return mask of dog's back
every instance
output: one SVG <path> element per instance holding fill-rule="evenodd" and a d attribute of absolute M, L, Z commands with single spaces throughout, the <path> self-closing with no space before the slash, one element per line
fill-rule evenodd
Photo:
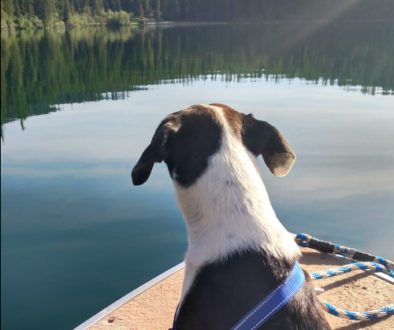
<path fill-rule="evenodd" d="M 254 307 L 275 288 L 282 284 L 293 266 L 285 262 L 281 262 L 268 256 L 264 252 L 250 251 L 231 256 L 224 261 L 210 264 L 203 267 L 196 277 L 193 285 L 184 298 L 177 317 L 176 329 L 229 329 L 233 326 L 249 311 Z M 330 329 L 319 306 L 314 290 L 311 286 L 309 276 L 305 272 L 306 282 L 302 288 L 293 298 L 290 302 L 264 324 L 264 329 L 302 329 L 319 330 Z"/>

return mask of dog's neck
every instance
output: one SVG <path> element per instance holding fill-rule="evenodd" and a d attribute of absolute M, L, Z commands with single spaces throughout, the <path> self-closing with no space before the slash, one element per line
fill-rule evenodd
<path fill-rule="evenodd" d="M 210 158 L 208 167 L 202 176 L 190 187 L 185 188 L 175 183 L 176 190 L 179 204 L 186 222 L 188 235 L 188 249 L 185 257 L 186 267 L 185 281 L 182 293 L 183 298 L 192 283 L 196 273 L 202 265 L 223 260 L 233 253 L 248 250 L 266 251 L 276 258 L 289 260 L 290 262 L 298 257 L 300 252 L 293 239 L 277 218 L 270 201 L 259 171 L 255 157 L 244 147 L 242 143 L 233 133 L 231 129 L 224 122 L 224 127 L 220 150 Z"/>

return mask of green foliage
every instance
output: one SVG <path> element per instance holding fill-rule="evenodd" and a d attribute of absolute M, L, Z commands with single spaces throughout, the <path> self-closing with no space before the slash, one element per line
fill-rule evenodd
<path fill-rule="evenodd" d="M 106 21 L 106 19 L 105 18 L 101 16 L 97 16 L 93 17 L 94 16 L 89 15 L 89 13 L 80 13 L 82 14 L 76 13 L 72 13 L 74 14 L 70 14 L 68 18 L 67 25 L 71 27 L 83 27 L 87 26 L 104 25 Z"/>
<path fill-rule="evenodd" d="M 29 24 L 24 20 L 36 17 L 41 20 L 43 25 L 49 27 L 59 20 L 69 24 L 70 16 L 79 15 L 78 21 L 83 18 L 85 22 L 77 25 L 100 24 L 110 23 L 109 24 L 117 25 L 125 20 L 125 12 L 141 19 L 148 19 L 183 21 L 248 21 L 275 20 L 305 20 L 326 21 L 352 19 L 394 19 L 394 0 L 388 0 L 258 0 L 1 0 L 2 12 L 6 13 L 7 26 L 13 26 L 12 20 L 17 19 L 15 23 L 17 28 L 27 28 L 37 24 Z M 112 11 L 121 15 L 109 20 L 102 20 L 102 16 L 113 17 Z M 77 23 L 74 16 L 73 24 Z M 2 27 L 7 27 L 2 22 Z M 21 17 L 25 17 L 21 20 L 17 20 Z"/>
<path fill-rule="evenodd" d="M 127 25 L 130 23 L 132 16 L 132 15 L 125 12 L 126 11 L 120 10 L 122 11 L 116 12 L 109 11 L 108 14 L 107 25 L 110 26 L 114 27 L 118 27 L 122 26 Z"/>
<path fill-rule="evenodd" d="M 9 16 L 13 16 L 14 14 L 14 9 L 15 11 L 14 5 L 14 1 L 12 0 L 2 0 L 2 11 L 3 11 L 9 15 Z"/>
<path fill-rule="evenodd" d="M 3 10 L 3 4 L 2 2 L 1 15 L 1 30 L 12 30 L 14 27 L 14 23 L 12 18 L 8 13 Z"/>
<path fill-rule="evenodd" d="M 34 11 L 37 17 L 43 21 L 44 27 L 48 25 L 51 19 L 55 14 L 55 1 L 53 0 L 35 0 L 34 3 Z"/>
<path fill-rule="evenodd" d="M 42 20 L 35 16 L 33 17 L 24 16 L 20 16 L 15 20 L 16 26 L 17 26 L 21 29 L 40 29 L 44 28 L 44 25 Z"/>

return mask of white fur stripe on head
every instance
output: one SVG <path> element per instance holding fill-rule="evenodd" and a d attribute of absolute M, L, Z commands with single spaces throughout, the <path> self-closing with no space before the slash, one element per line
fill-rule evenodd
<path fill-rule="evenodd" d="M 277 258 L 292 260 L 298 257 L 300 253 L 298 248 L 290 235 L 277 218 L 271 204 L 260 173 L 255 156 L 247 150 L 240 139 L 230 126 L 221 108 L 217 106 L 206 106 L 214 111 L 222 128 L 221 144 L 219 150 L 210 157 L 208 167 L 195 183 L 186 188 L 181 186 L 174 181 L 179 205 L 184 216 L 187 227 L 189 246 L 185 257 L 186 269 L 185 280 L 182 295 L 184 297 L 191 284 L 198 269 L 204 264 L 220 260 L 235 252 L 250 249 L 254 249 L 267 251 Z"/>

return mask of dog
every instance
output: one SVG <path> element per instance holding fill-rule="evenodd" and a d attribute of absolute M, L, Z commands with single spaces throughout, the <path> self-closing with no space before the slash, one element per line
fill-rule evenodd
<path fill-rule="evenodd" d="M 222 104 L 194 105 L 184 110 L 170 114 L 160 123 L 151 141 L 132 170 L 133 185 L 142 185 L 149 177 L 155 163 L 164 161 L 175 186 L 178 203 L 186 223 L 188 236 L 188 246 L 185 258 L 185 274 L 180 301 L 174 322 L 175 329 L 229 329 L 268 294 L 284 282 L 301 254 L 293 239 L 277 218 L 269 199 L 256 159 L 260 154 L 271 172 L 278 177 L 285 176 L 290 170 L 296 158 L 284 136 L 274 127 L 267 122 L 255 119 L 251 114 L 246 115 Z M 278 312 L 264 324 L 263 329 L 330 329 L 319 304 L 308 274 L 304 272 L 306 280 L 300 291 Z"/>

